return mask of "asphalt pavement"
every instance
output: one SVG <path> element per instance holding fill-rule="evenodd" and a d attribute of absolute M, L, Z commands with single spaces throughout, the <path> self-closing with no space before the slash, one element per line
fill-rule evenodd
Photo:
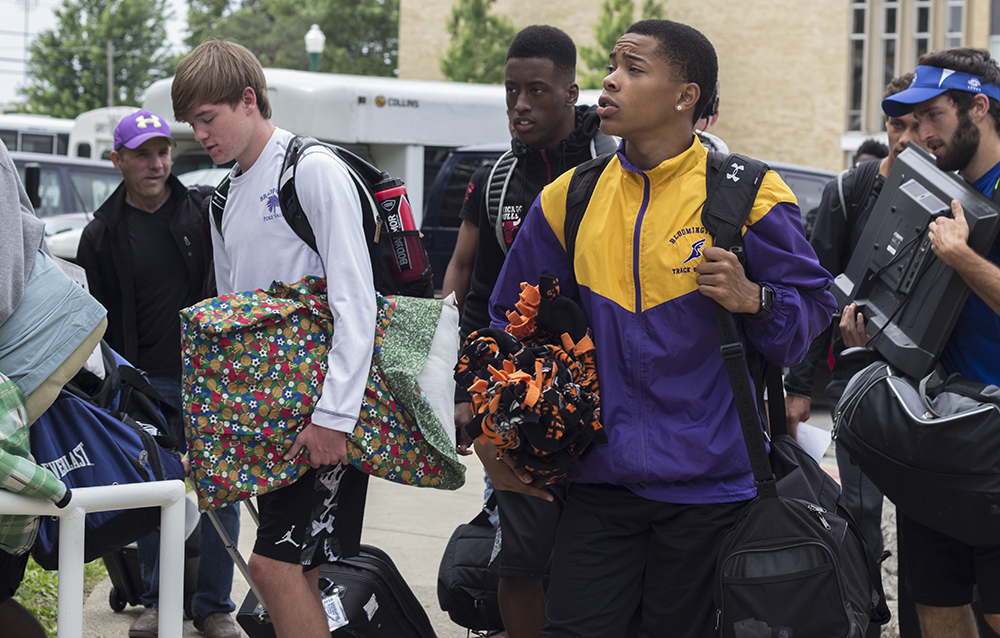
<path fill-rule="evenodd" d="M 449 538 L 456 527 L 472 519 L 481 508 L 483 492 L 482 467 L 475 455 L 462 457 L 467 468 L 466 483 L 461 489 L 451 492 L 434 489 L 409 487 L 374 478 L 370 478 L 362 543 L 379 547 L 388 553 L 426 611 L 439 638 L 467 638 L 466 630 L 452 622 L 438 606 L 436 588 L 439 563 Z M 123 612 L 114 612 L 109 605 L 110 580 L 106 578 L 97 585 L 84 605 L 84 638 L 126 638 L 129 624 L 142 613 L 143 607 L 127 607 Z M 250 517 L 244 510 L 241 520 L 240 550 L 244 557 L 249 557 L 257 530 Z M 240 606 L 249 588 L 238 569 L 234 578 L 232 599 Z M 822 407 L 810 423 L 828 431 L 831 425 L 828 413 Z M 836 462 L 831 448 L 823 460 L 823 467 L 836 477 Z M 202 635 L 189 621 L 184 621 L 183 638 L 196 638 Z"/>

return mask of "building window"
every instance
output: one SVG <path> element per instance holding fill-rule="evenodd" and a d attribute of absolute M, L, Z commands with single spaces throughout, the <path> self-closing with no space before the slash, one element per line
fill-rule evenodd
<path fill-rule="evenodd" d="M 931 23 L 931 0 L 916 0 L 914 3 L 914 66 L 916 61 L 923 55 L 930 51 Z M 991 0 L 995 3 L 1000 2 L 1000 0 Z"/>
<path fill-rule="evenodd" d="M 883 3 L 882 35 L 882 84 L 886 86 L 895 76 L 896 56 L 898 37 L 897 29 L 898 11 L 898 2 L 890 0 Z"/>
<path fill-rule="evenodd" d="M 991 55 L 994 59 L 1000 59 L 1000 0 L 991 0 L 991 22 L 989 48 Z"/>
<path fill-rule="evenodd" d="M 851 21 L 852 25 L 849 48 L 850 62 L 850 78 L 847 120 L 847 130 L 852 131 L 862 131 L 863 98 L 865 61 L 865 44 L 867 9 L 867 3 L 863 0 L 857 0 L 851 3 Z"/>
<path fill-rule="evenodd" d="M 957 47 L 962 46 L 963 34 L 962 24 L 963 20 L 964 0 L 948 0 L 946 7 L 946 19 L 945 48 Z"/>

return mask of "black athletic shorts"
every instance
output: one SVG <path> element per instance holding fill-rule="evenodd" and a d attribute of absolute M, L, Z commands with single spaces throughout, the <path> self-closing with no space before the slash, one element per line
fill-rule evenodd
<path fill-rule="evenodd" d="M 630 635 L 628 629 L 641 606 L 642 627 L 638 635 L 677 638 L 704 638 L 716 635 L 716 612 L 713 600 L 716 560 L 723 535 L 730 530 L 746 502 L 694 505 L 664 503 L 646 499 L 621 486 L 572 483 L 560 522 L 546 598 L 547 625 L 542 634 L 547 638 L 606 638 Z"/>
<path fill-rule="evenodd" d="M 281 562 L 301 564 L 308 570 L 344 557 L 357 556 L 359 549 L 367 487 L 368 476 L 350 465 L 338 465 L 309 470 L 293 484 L 257 497 L 260 519 L 260 523 L 253 553 Z"/>
<path fill-rule="evenodd" d="M 491 566 L 500 576 L 521 578 L 542 579 L 548 572 L 558 524 L 564 506 L 568 481 L 562 480 L 545 488 L 556 498 L 553 502 L 518 492 L 496 490 L 498 509 L 500 520 Z"/>
<path fill-rule="evenodd" d="M 27 552 L 19 556 L 14 555 L 0 549 L 0 604 L 4 603 L 8 599 L 14 596 L 23 579 L 29 556 Z"/>
<path fill-rule="evenodd" d="M 915 602 L 924 605 L 938 607 L 956 607 L 973 602 L 973 587 L 977 586 L 984 613 L 1000 614 L 1000 545 L 971 546 L 925 526 L 897 511 L 899 525 L 898 560 L 906 565 L 907 585 Z"/>

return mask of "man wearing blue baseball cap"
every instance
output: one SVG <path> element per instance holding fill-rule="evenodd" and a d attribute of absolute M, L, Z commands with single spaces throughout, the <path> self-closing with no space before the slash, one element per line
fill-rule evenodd
<path fill-rule="evenodd" d="M 935 155 L 938 168 L 955 172 L 997 203 L 1000 197 L 1000 68 L 985 49 L 953 48 L 922 55 L 910 88 L 882 100 L 883 110 L 892 118 L 912 112 L 918 122 L 918 142 Z M 908 585 L 918 609 L 923 638 L 958 637 L 976 638 L 979 634 L 969 605 L 976 585 L 985 616 L 993 630 L 1000 632 L 1000 545 L 971 547 L 899 514 L 899 562 L 909 572 Z M 952 201 L 953 218 L 939 218 L 928 226 L 934 254 L 961 275 L 972 291 L 939 360 L 949 374 L 957 372 L 974 381 L 1000 385 L 1000 260 L 996 241 L 985 259 L 968 246 L 969 231 L 960 202 Z"/>
<path fill-rule="evenodd" d="M 187 188 L 171 172 L 171 147 L 175 146 L 167 121 L 151 111 L 139 110 L 123 118 L 115 129 L 111 159 L 124 181 L 98 210 L 82 234 L 77 260 L 86 271 L 91 294 L 108 310 L 108 329 L 104 337 L 112 348 L 147 374 L 151 384 L 167 402 L 181 412 L 181 355 L 179 310 L 215 294 L 210 241 L 203 236 L 201 204 L 214 190 L 211 186 Z M 236 638 L 241 634 L 230 613 L 236 609 L 230 595 L 234 565 L 212 523 L 203 515 L 201 530 L 201 553 L 198 582 L 191 604 L 196 626 L 211 638 Z M 130 625 L 129 638 L 156 638 L 158 629 L 159 534 L 153 534 L 138 541 L 140 570 L 145 591 L 140 599 L 146 610 Z M 228 507 L 217 510 L 223 525 L 235 541 L 239 531 L 238 507 Z M 183 427 L 172 433 L 184 445 Z"/>

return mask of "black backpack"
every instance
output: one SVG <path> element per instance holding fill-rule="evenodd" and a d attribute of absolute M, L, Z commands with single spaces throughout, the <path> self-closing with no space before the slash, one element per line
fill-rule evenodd
<path fill-rule="evenodd" d="M 346 166 L 357 191 L 362 210 L 364 232 L 367 240 L 375 287 L 383 295 L 400 295 L 428 298 L 434 297 L 433 277 L 428 255 L 422 243 L 420 231 L 403 229 L 394 218 L 395 207 L 403 205 L 400 197 L 379 200 L 377 192 L 402 186 L 402 182 L 345 149 L 304 136 L 297 136 L 288 144 L 279 175 L 279 204 L 283 217 L 299 238 L 313 250 L 317 250 L 316 239 L 310 224 L 300 205 L 295 188 L 295 170 L 306 150 L 318 146 L 327 149 Z M 228 176 L 216 188 L 210 206 L 214 225 L 221 236 L 223 214 L 231 181 Z"/>
<path fill-rule="evenodd" d="M 449 540 L 440 563 L 437 585 L 437 592 L 439 604 L 453 622 L 475 632 L 491 632 L 504 630 L 498 600 L 499 574 L 490 567 L 497 530 L 490 522 L 488 509 L 496 508 L 496 496 L 494 491 L 484 507 L 471 522 L 457 526 Z"/>
<path fill-rule="evenodd" d="M 715 595 L 718 635 L 727 638 L 739 636 L 835 636 L 862 638 L 870 622 L 883 624 L 890 619 L 878 566 L 846 509 L 839 502 L 840 488 L 787 433 L 782 400 L 770 402 L 771 411 L 763 411 L 762 395 L 765 384 L 771 397 L 783 397 L 780 367 L 768 364 L 758 352 L 743 345 L 733 315 L 716 302 L 716 318 L 722 342 L 720 352 L 726 364 L 758 494 L 738 516 L 734 526 L 723 539 L 717 561 Z M 739 155 L 709 154 L 706 175 L 706 197 L 701 221 L 715 238 L 715 246 L 733 251 L 745 266 L 741 229 L 745 224 L 768 166 L 764 162 Z M 570 181 L 566 202 L 565 244 L 572 268 L 576 235 L 599 176 L 612 157 L 606 156 L 581 165 Z M 768 453 L 760 415 L 767 413 L 773 439 Z M 757 383 L 756 407 L 751 374 Z"/>
<path fill-rule="evenodd" d="M 502 205 L 506 198 L 507 191 L 511 177 L 519 160 L 512 150 L 507 150 L 494 164 L 488 176 L 485 200 L 490 227 L 494 230 L 498 242 L 505 256 L 511 245 L 507 241 L 503 230 Z M 602 133 L 598 130 L 592 139 L 589 146 L 592 158 L 610 157 L 616 147 L 616 143 L 613 138 Z"/>

